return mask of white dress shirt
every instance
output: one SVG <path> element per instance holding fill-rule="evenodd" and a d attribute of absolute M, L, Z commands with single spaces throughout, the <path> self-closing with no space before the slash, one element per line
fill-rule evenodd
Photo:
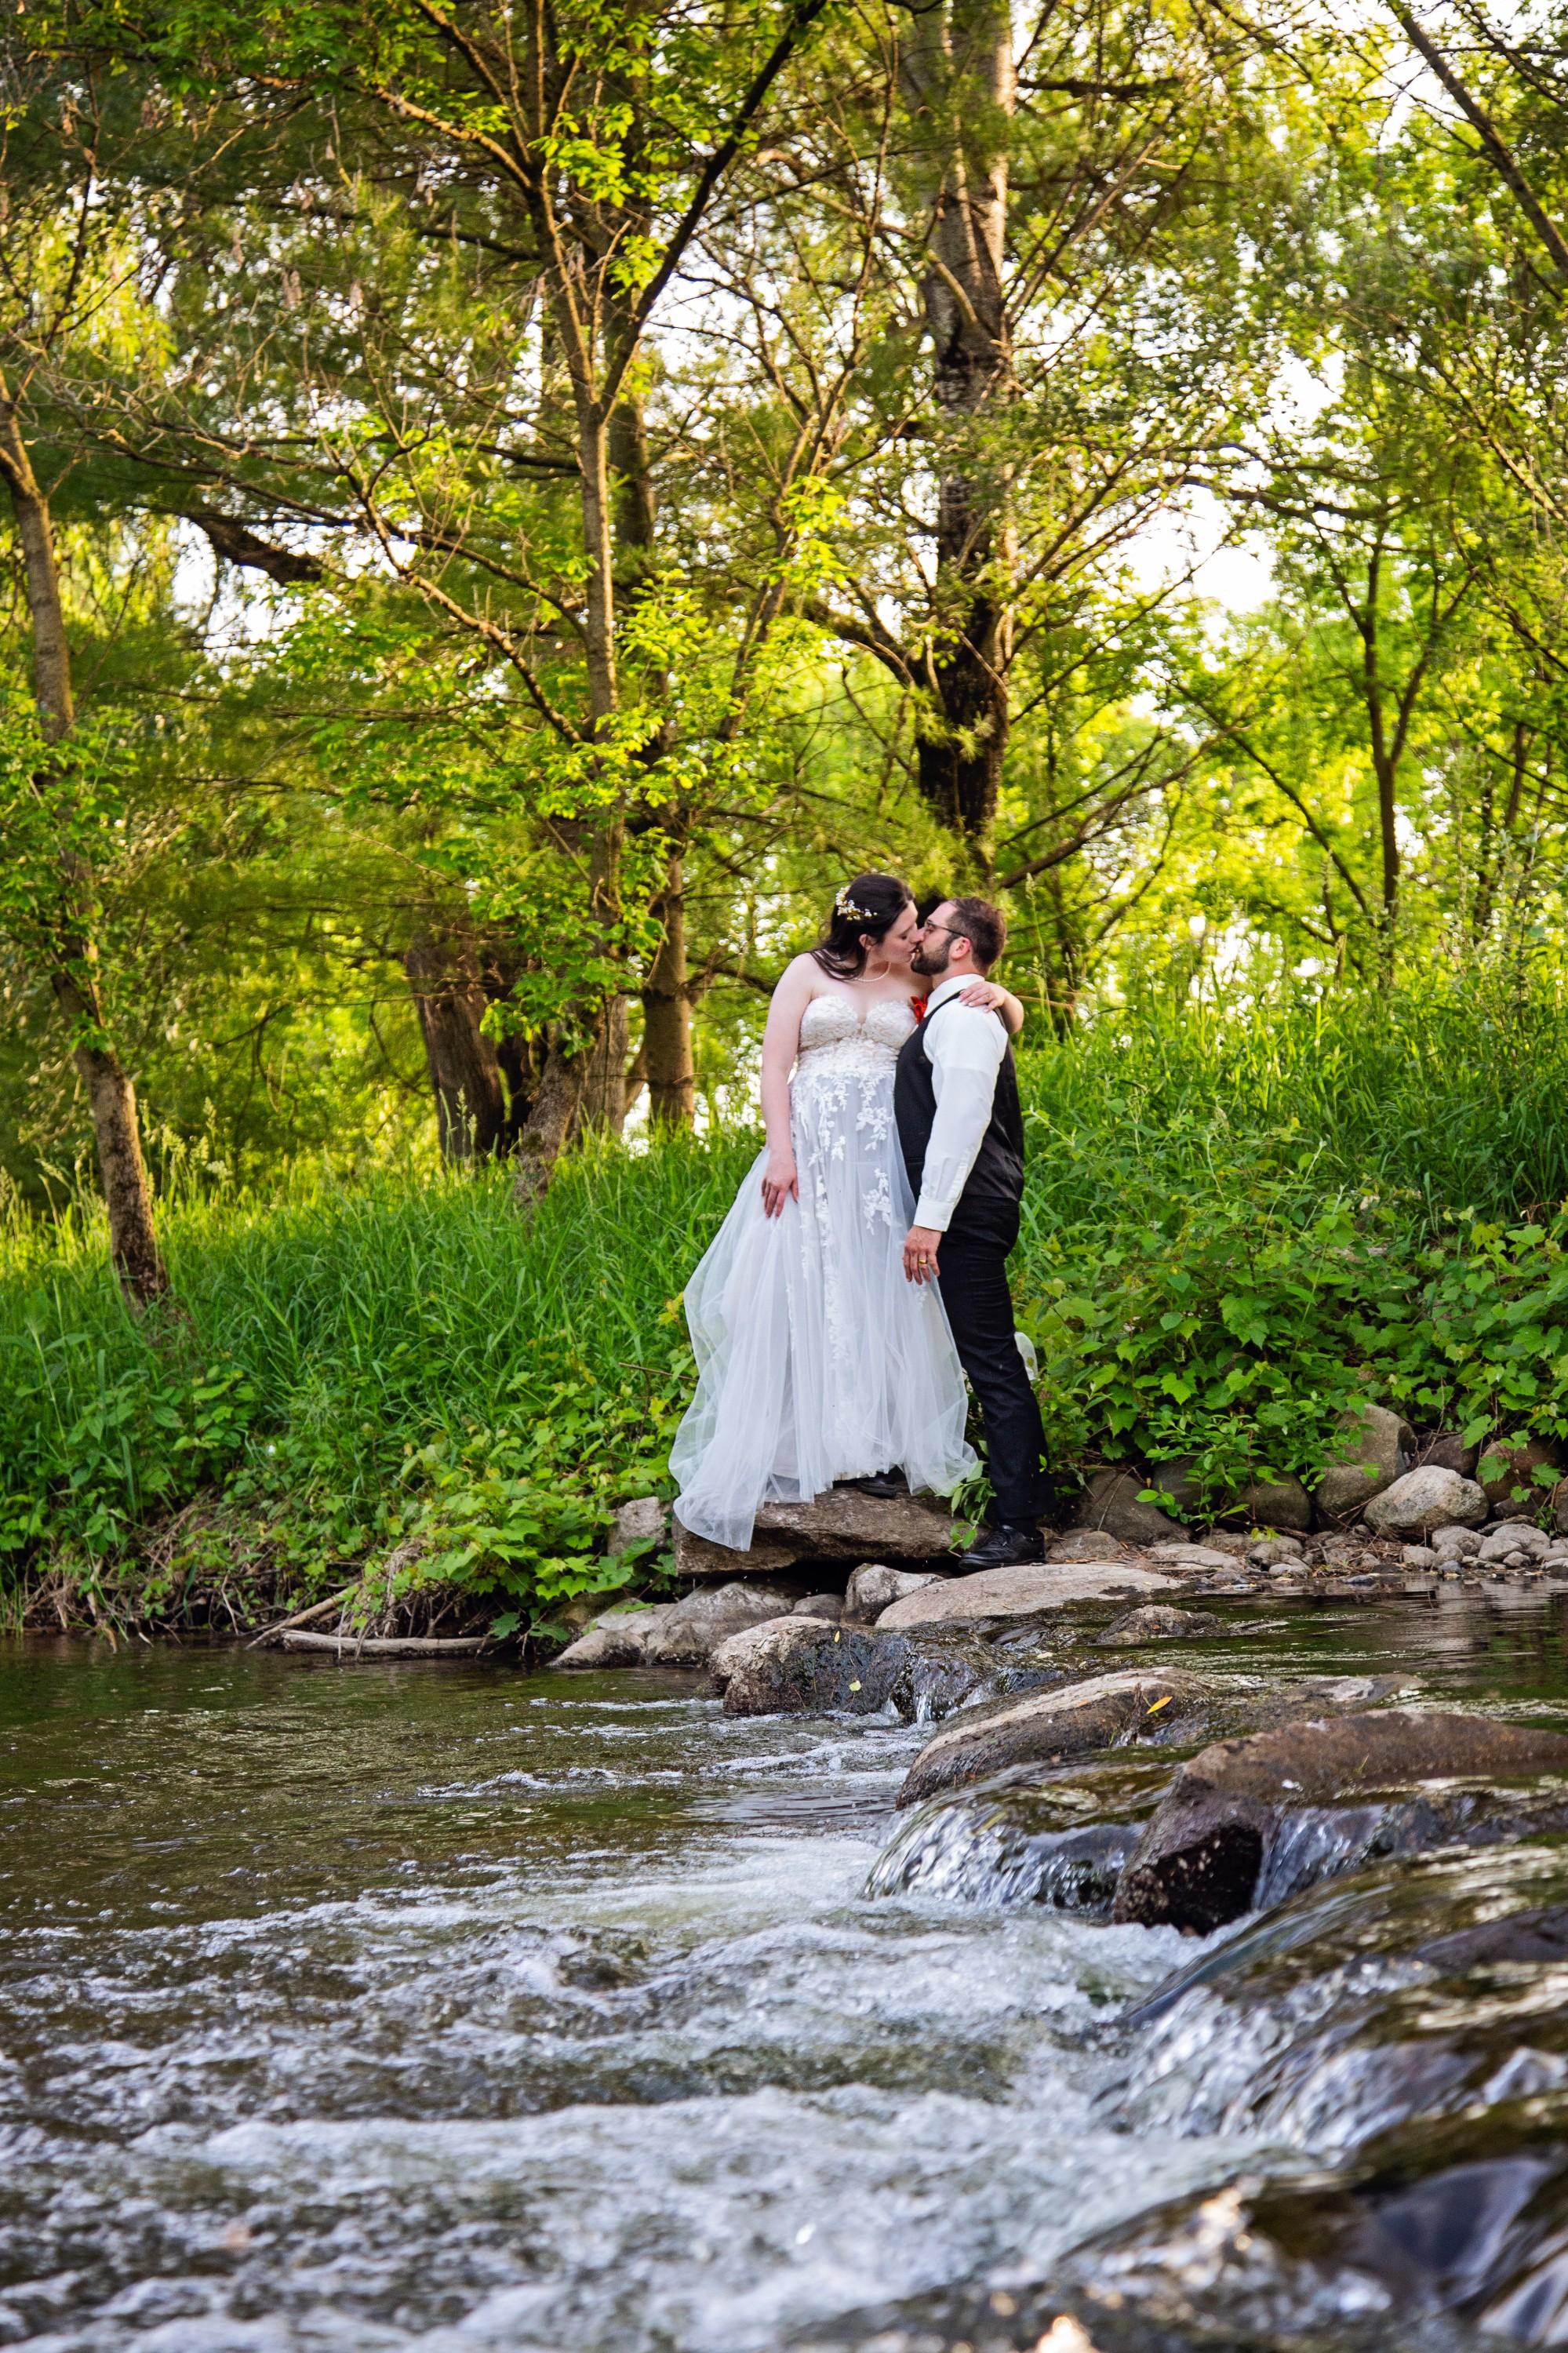
<path fill-rule="evenodd" d="M 945 1232 L 970 1174 L 992 1112 L 997 1076 L 1010 1039 L 999 1015 L 983 1008 L 959 1004 L 945 1011 L 924 1032 L 924 1046 L 931 1070 L 936 1108 L 914 1222 L 921 1227 Z M 968 973 L 947 977 L 930 993 L 927 1018 L 978 976 Z"/>

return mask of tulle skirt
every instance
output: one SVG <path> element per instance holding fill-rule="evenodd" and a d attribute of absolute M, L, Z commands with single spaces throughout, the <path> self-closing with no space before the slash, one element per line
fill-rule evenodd
<path fill-rule="evenodd" d="M 900 1467 L 912 1490 L 948 1493 L 976 1465 L 964 1436 L 968 1392 L 938 1293 L 906 1282 L 901 1254 L 915 1205 L 893 1124 L 891 1062 L 863 1075 L 795 1081 L 790 1108 L 800 1196 L 770 1220 L 762 1208 L 760 1154 L 717 1235 L 685 1289 L 685 1309 L 699 1370 L 698 1388 L 672 1450 L 678 1520 L 691 1532 L 741 1552 L 749 1547 L 757 1509 L 766 1500 L 810 1501 L 838 1481 Z"/>

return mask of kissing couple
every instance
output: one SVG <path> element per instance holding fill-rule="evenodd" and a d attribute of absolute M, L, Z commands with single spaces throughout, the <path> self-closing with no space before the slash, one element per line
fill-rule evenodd
<path fill-rule="evenodd" d="M 672 1451 L 678 1520 L 689 1532 L 744 1553 L 764 1501 L 808 1502 L 840 1482 L 881 1495 L 925 1490 L 948 1495 L 978 1465 L 966 1439 L 966 1374 L 983 1415 L 995 1522 L 961 1557 L 970 1569 L 1042 1560 L 1041 1520 L 1052 1507 L 1039 1409 L 1015 1335 L 1005 1261 L 1018 1236 L 1024 1132 L 1012 1047 L 1024 1008 L 988 976 L 1006 941 L 1002 913 L 981 898 L 946 899 L 921 925 L 908 888 L 888 874 L 863 873 L 838 892 L 820 946 L 792 959 L 773 994 L 762 1048 L 761 1102 L 768 1143 L 684 1293 L 700 1380 Z"/>

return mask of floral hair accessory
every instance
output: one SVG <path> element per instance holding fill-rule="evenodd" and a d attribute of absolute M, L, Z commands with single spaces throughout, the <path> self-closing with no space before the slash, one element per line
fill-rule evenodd
<path fill-rule="evenodd" d="M 865 921 L 877 920 L 872 911 L 863 908 L 853 900 L 850 894 L 849 886 L 845 885 L 839 891 L 834 902 L 835 913 L 840 918 Z"/>

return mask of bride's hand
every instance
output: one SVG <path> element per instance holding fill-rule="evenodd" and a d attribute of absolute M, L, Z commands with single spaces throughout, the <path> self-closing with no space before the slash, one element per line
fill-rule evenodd
<path fill-rule="evenodd" d="M 769 1218 L 780 1216 L 787 1198 L 799 1199 L 799 1178 L 792 1155 L 788 1152 L 769 1152 L 762 1181 L 762 1193 L 765 1213 Z"/>
<path fill-rule="evenodd" d="M 992 1010 L 998 1009 L 1007 1002 L 1009 993 L 998 985 L 985 978 L 976 977 L 961 989 L 959 1001 L 965 1005 Z"/>

